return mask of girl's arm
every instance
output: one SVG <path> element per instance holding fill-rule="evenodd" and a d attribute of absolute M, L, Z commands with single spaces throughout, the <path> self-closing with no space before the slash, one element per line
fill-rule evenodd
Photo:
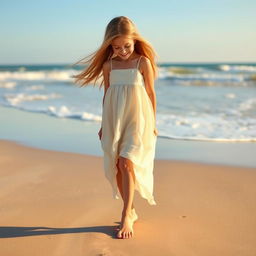
<path fill-rule="evenodd" d="M 107 90 L 109 87 L 109 77 L 110 67 L 110 63 L 111 62 L 107 61 L 103 64 L 103 71 L 104 87 L 104 93 L 102 105 L 103 108 L 104 103 L 105 95 L 107 91 Z"/>
<path fill-rule="evenodd" d="M 142 73 L 144 78 L 145 88 L 150 99 L 154 110 L 154 114 L 155 120 L 156 122 L 156 96 L 154 86 L 154 79 L 153 70 L 149 59 L 144 56 L 143 56 L 141 60 L 141 65 Z"/>
<path fill-rule="evenodd" d="M 109 87 L 109 77 L 110 67 L 110 63 L 111 62 L 107 61 L 103 64 L 103 70 L 104 86 L 104 90 L 103 103 L 104 106 L 105 93 L 106 95 L 107 90 Z"/>

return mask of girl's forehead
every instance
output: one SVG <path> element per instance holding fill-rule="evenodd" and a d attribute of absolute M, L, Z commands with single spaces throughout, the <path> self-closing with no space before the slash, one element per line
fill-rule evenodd
<path fill-rule="evenodd" d="M 133 43 L 133 39 L 126 37 L 118 37 L 114 39 L 111 44 L 114 46 L 118 46 L 123 44 L 132 43 Z"/>

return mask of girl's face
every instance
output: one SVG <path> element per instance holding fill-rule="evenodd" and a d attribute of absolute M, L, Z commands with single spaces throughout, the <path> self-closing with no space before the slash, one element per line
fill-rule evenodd
<path fill-rule="evenodd" d="M 126 60 L 131 56 L 134 50 L 134 40 L 128 37 L 122 36 L 115 38 L 112 42 L 112 48 L 115 55 L 120 57 L 121 59 Z"/>

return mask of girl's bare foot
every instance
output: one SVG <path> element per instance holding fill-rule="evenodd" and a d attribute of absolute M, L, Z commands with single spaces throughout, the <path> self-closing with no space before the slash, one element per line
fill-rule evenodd
<path fill-rule="evenodd" d="M 135 218 L 131 210 L 131 213 L 127 214 L 123 217 L 123 221 L 122 221 L 120 229 L 117 234 L 117 237 L 120 238 L 130 238 L 132 237 L 134 232 L 133 231 L 133 226 Z"/>
<path fill-rule="evenodd" d="M 138 218 L 138 216 L 135 210 L 135 208 L 132 209 L 133 218 L 133 222 L 136 222 Z"/>
<path fill-rule="evenodd" d="M 132 208 L 131 211 L 133 222 L 136 222 L 138 220 L 138 216 L 135 210 L 135 208 Z M 122 214 L 121 222 L 122 224 L 124 219 L 124 215 L 122 212 Z M 122 225 L 121 223 L 120 225 L 119 224 L 118 229 L 120 229 Z"/>

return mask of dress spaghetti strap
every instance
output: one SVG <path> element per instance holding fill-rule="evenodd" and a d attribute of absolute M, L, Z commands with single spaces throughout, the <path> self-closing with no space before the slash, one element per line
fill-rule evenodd
<path fill-rule="evenodd" d="M 139 65 L 142 55 L 139 57 L 139 61 L 138 59 L 136 68 L 138 69 L 139 67 Z M 112 57 L 110 60 L 110 72 L 112 69 Z"/>
<path fill-rule="evenodd" d="M 139 65 L 142 55 L 139 57 L 139 59 L 137 63 L 137 70 L 139 67 Z"/>

